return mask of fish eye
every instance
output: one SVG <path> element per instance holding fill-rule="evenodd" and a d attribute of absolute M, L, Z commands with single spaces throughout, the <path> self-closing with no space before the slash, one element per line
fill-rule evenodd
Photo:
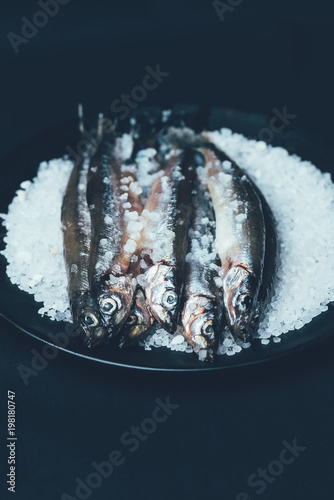
<path fill-rule="evenodd" d="M 177 305 L 178 301 L 178 295 L 176 292 L 169 290 L 168 292 L 167 290 L 163 296 L 162 301 L 163 306 L 168 309 L 172 309 Z"/>
<path fill-rule="evenodd" d="M 91 313 L 87 313 L 83 318 L 83 322 L 86 326 L 90 327 L 99 325 L 98 324 L 98 320 L 95 315 Z"/>
<path fill-rule="evenodd" d="M 113 298 L 108 298 L 101 301 L 101 308 L 102 312 L 106 314 L 111 315 L 118 309 L 119 305 L 117 301 Z"/>
<path fill-rule="evenodd" d="M 136 324 L 137 322 L 137 316 L 135 314 L 131 314 L 128 318 L 126 322 L 127 325 L 131 326 Z"/>
<path fill-rule="evenodd" d="M 203 325 L 202 329 L 202 333 L 205 335 L 210 336 L 213 332 L 214 334 L 214 329 L 213 322 L 210 320 Z"/>
<path fill-rule="evenodd" d="M 252 297 L 248 295 L 242 295 L 239 299 L 238 304 L 241 311 L 244 312 L 248 311 L 251 308 L 253 301 Z"/>

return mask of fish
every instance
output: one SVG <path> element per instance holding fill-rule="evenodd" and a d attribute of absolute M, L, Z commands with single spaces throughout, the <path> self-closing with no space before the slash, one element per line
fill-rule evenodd
<path fill-rule="evenodd" d="M 134 302 L 132 308 L 123 328 L 122 333 L 122 339 L 121 341 L 122 347 L 129 347 L 137 343 L 143 338 L 155 321 L 154 317 L 150 313 L 144 292 L 142 288 L 138 286 L 136 293 Z"/>
<path fill-rule="evenodd" d="M 160 172 L 160 176 L 154 181 L 142 214 L 145 220 L 141 238 L 142 250 L 140 256 L 141 271 L 144 276 L 143 287 L 150 312 L 154 317 L 167 331 L 171 332 L 175 331 L 182 293 L 185 258 L 187 250 L 188 231 L 192 216 L 194 197 L 194 185 L 199 156 L 193 149 L 174 149 L 169 153 L 165 166 Z"/>
<path fill-rule="evenodd" d="M 209 194 L 198 179 L 196 201 L 194 212 L 194 221 L 189 231 L 189 252 L 186 257 L 185 273 L 184 302 L 182 316 L 183 334 L 189 344 L 193 346 L 195 352 L 206 351 L 208 357 L 212 358 L 217 349 L 221 330 L 223 329 L 223 298 L 215 282 L 219 260 L 214 248 L 215 238 L 215 218 Z"/>
<path fill-rule="evenodd" d="M 87 177 L 89 165 L 89 160 L 94 150 L 94 145 L 90 144 L 86 150 L 73 166 L 62 202 L 61 215 L 61 220 L 63 236 L 63 252 L 68 281 L 68 294 L 74 325 L 83 338 L 88 347 L 95 346 L 105 338 L 106 332 L 102 324 L 99 310 L 90 290 L 88 275 L 88 266 L 90 249 L 91 229 L 89 208 L 86 199 Z M 79 118 L 82 114 L 82 108 L 79 106 Z M 82 134 L 84 132 L 83 125 L 79 125 Z"/>
<path fill-rule="evenodd" d="M 137 285 L 136 287 L 135 296 L 130 313 L 123 327 L 120 343 L 121 347 L 129 347 L 135 344 L 144 337 L 155 321 L 154 317 L 151 315 L 144 291 L 141 285 L 143 277 L 141 274 L 140 255 L 142 249 L 141 245 L 142 241 L 140 239 L 138 242 L 136 253 L 132 256 L 130 264 L 129 272 L 136 280 Z"/>
<path fill-rule="evenodd" d="M 141 189 L 136 179 L 136 165 L 125 163 L 117 148 L 116 134 L 112 132 L 106 132 L 97 150 L 91 159 L 89 167 L 87 190 L 87 200 L 90 212 L 92 232 L 91 241 L 91 249 L 88 270 L 89 282 L 92 293 L 97 302 L 104 327 L 107 329 L 109 340 L 117 335 L 130 312 L 136 288 L 136 281 L 129 271 L 131 259 L 137 248 L 137 244 L 142 226 L 142 205 L 140 199 Z"/>
<path fill-rule="evenodd" d="M 268 206 L 259 190 L 245 172 L 221 150 L 211 143 L 207 143 L 199 148 L 205 158 L 206 164 L 205 174 L 207 186 L 211 196 L 215 212 L 216 222 L 216 247 L 221 263 L 220 276 L 222 280 L 222 285 L 227 322 L 231 332 L 235 338 L 245 342 L 251 341 L 258 326 L 260 317 L 275 273 L 275 268 L 277 244 L 275 234 L 275 226 L 273 217 Z M 264 207 L 266 212 L 264 216 Z"/>
<path fill-rule="evenodd" d="M 146 113 L 137 115 L 137 118 L 133 118 L 130 131 L 134 145 L 131 157 L 129 161 L 134 162 L 137 168 L 136 173 L 142 192 L 140 196 L 142 203 L 146 203 L 148 195 L 151 189 L 154 179 L 159 175 L 159 171 L 161 167 L 161 161 L 159 150 L 158 132 L 161 127 L 162 115 L 160 111 L 152 115 Z M 123 347 L 129 347 L 135 344 L 144 337 L 155 321 L 154 317 L 150 313 L 144 291 L 141 286 L 137 284 L 135 296 L 130 313 L 122 329 L 120 344 Z M 142 240 L 140 238 L 136 252 L 132 257 L 129 271 L 133 277 L 137 278 L 141 271 L 139 261 Z"/>

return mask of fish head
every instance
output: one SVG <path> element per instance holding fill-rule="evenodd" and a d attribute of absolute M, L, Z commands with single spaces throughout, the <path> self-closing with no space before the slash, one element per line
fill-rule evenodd
<path fill-rule="evenodd" d="M 180 301 L 181 290 L 179 285 L 180 281 L 178 278 L 175 266 L 173 266 L 162 264 L 157 264 L 148 269 L 145 275 L 146 281 L 145 292 L 150 311 L 154 317 L 167 331 L 172 332 L 175 330 Z"/>
<path fill-rule="evenodd" d="M 99 310 L 102 320 L 103 325 L 108 329 L 108 337 L 111 337 L 117 334 L 121 328 L 127 316 L 129 315 L 133 299 L 135 286 L 133 281 L 130 276 L 120 276 L 108 275 L 108 279 L 104 281 L 98 292 L 97 299 Z"/>
<path fill-rule="evenodd" d="M 258 281 L 254 275 L 246 269 L 240 266 L 231 268 L 224 279 L 224 301 L 227 314 L 227 319 L 228 325 L 233 335 L 244 342 L 248 342 L 252 339 L 254 332 L 254 321 L 253 323 L 254 314 L 257 309 Z"/>
<path fill-rule="evenodd" d="M 211 353 L 215 351 L 218 343 L 219 331 L 218 310 L 215 298 L 198 295 L 196 295 L 189 298 L 186 302 L 183 311 L 182 318 L 182 322 L 184 330 L 184 335 L 187 340 L 193 347 L 197 353 L 201 350 L 209 350 Z"/>
<path fill-rule="evenodd" d="M 123 328 L 123 332 L 124 344 L 126 346 L 136 342 L 144 335 L 153 323 L 154 319 L 151 315 L 148 309 L 146 299 L 144 293 L 141 289 L 138 289 L 136 293 L 135 301 L 128 317 Z"/>
<path fill-rule="evenodd" d="M 104 340 L 107 336 L 107 331 L 102 324 L 100 313 L 97 305 L 90 294 L 85 294 L 75 301 L 75 307 L 72 306 L 74 324 L 77 330 L 82 337 L 86 345 L 90 348 L 94 347 Z"/>

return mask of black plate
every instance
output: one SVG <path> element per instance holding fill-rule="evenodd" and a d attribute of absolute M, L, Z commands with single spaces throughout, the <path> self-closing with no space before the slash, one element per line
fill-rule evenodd
<path fill-rule="evenodd" d="M 322 314 L 301 329 L 282 336 L 281 342 L 276 344 L 272 342 L 266 346 L 255 340 L 252 347 L 233 356 L 221 356 L 211 363 L 198 361 L 195 355 L 171 351 L 163 347 L 146 351 L 142 348 L 137 347 L 130 350 L 113 349 L 104 346 L 90 352 L 83 346 L 78 338 L 68 337 L 66 348 L 59 347 L 72 354 L 102 363 L 140 369 L 168 371 L 184 371 L 226 369 L 256 364 L 275 359 L 298 348 L 311 345 L 334 334 L 334 308 L 332 303 L 328 311 Z M 1 163 L 0 213 L 6 213 L 9 204 L 22 181 L 33 178 L 41 161 L 59 157 L 65 154 L 67 145 L 76 145 L 78 140 L 76 120 L 52 128 L 28 141 L 8 154 Z M 12 285 L 6 274 L 6 259 L 0 255 L 0 314 L 24 332 L 46 343 L 54 345 L 50 337 L 59 332 L 65 332 L 68 327 L 65 323 L 54 322 L 37 314 L 41 304 L 35 302 L 33 297 Z M 331 171 L 329 163 L 334 156 L 334 149 L 320 138 L 306 132 L 294 131 L 291 125 L 284 131 L 273 134 L 272 144 L 283 146 L 289 151 L 315 163 L 322 171 Z M 262 115 L 215 107 L 206 107 L 197 117 L 195 126 L 200 127 L 202 119 L 210 130 L 215 130 L 224 126 L 253 138 L 258 138 L 260 131 L 268 126 L 269 119 Z M 188 109 L 196 111 L 196 107 L 186 106 Z M 1 226 L 1 235 L 5 235 L 5 230 Z M 5 245 L 1 241 L 1 249 Z"/>

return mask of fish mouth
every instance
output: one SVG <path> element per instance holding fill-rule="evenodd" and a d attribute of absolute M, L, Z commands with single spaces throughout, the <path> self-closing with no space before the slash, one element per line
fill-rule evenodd
<path fill-rule="evenodd" d="M 144 335 L 148 330 L 150 325 L 143 324 L 139 324 L 130 329 L 126 327 L 125 326 L 123 340 L 123 345 L 124 347 L 128 347 L 137 343 Z"/>
<path fill-rule="evenodd" d="M 149 309 L 154 317 L 165 329 L 171 333 L 175 330 L 180 303 L 180 296 L 181 292 L 177 282 L 177 273 L 175 267 L 163 264 L 157 264 L 149 269 L 146 274 L 147 284 L 145 288 L 145 292 Z"/>
<path fill-rule="evenodd" d="M 158 304 L 150 305 L 150 310 L 155 319 L 160 323 L 162 327 L 170 333 L 174 333 L 176 328 L 177 318 L 177 311 L 169 311 L 165 309 L 165 308 Z"/>
<path fill-rule="evenodd" d="M 92 309 L 85 309 L 76 317 L 75 322 L 75 326 L 82 338 L 87 347 L 91 348 L 94 347 L 104 340 L 107 336 L 107 332 L 105 328 L 101 325 L 101 318 L 98 312 Z"/>
<path fill-rule="evenodd" d="M 74 325 L 78 333 L 83 339 L 84 343 L 89 347 L 93 347 L 101 342 L 106 338 L 107 334 L 106 330 L 103 327 L 101 317 L 97 303 L 90 291 L 85 292 L 77 295 L 72 302 L 71 307 Z"/>
<path fill-rule="evenodd" d="M 134 285 L 130 277 L 126 276 L 122 276 L 109 281 L 105 281 L 98 294 L 97 298 L 102 324 L 108 331 L 108 339 L 118 334 L 130 312 L 134 294 Z"/>
<path fill-rule="evenodd" d="M 243 342 L 247 342 L 251 341 L 254 335 L 256 322 L 254 315 L 257 308 L 257 281 L 254 275 L 241 266 L 237 266 L 230 269 L 224 280 L 224 302 L 226 313 L 226 320 L 233 336 L 237 339 Z"/>
<path fill-rule="evenodd" d="M 107 338 L 107 331 L 103 326 L 99 326 L 93 329 L 93 331 L 85 333 L 85 335 L 83 338 L 84 342 L 89 349 L 93 348 L 100 344 L 103 340 Z"/>
<path fill-rule="evenodd" d="M 216 303 L 214 299 L 203 296 L 196 296 L 187 301 L 183 311 L 182 320 L 184 330 L 184 334 L 187 340 L 193 347 L 196 353 L 202 350 L 208 350 L 212 353 L 215 352 L 218 345 L 219 329 L 219 325 L 217 316 L 218 312 Z"/>
<path fill-rule="evenodd" d="M 253 313 L 253 296 L 249 293 L 240 293 L 239 289 L 233 289 L 225 292 L 224 299 L 227 313 L 226 318 L 230 329 L 234 337 L 244 342 L 248 342 L 252 340 L 254 334 L 255 328 Z"/>
<path fill-rule="evenodd" d="M 135 306 L 134 306 L 127 319 L 123 328 L 124 335 L 123 336 L 123 345 L 126 347 L 135 343 L 145 334 L 153 323 L 154 319 L 151 315 L 147 307 L 146 299 L 143 292 L 140 288 L 139 290 L 137 290 Z"/>

